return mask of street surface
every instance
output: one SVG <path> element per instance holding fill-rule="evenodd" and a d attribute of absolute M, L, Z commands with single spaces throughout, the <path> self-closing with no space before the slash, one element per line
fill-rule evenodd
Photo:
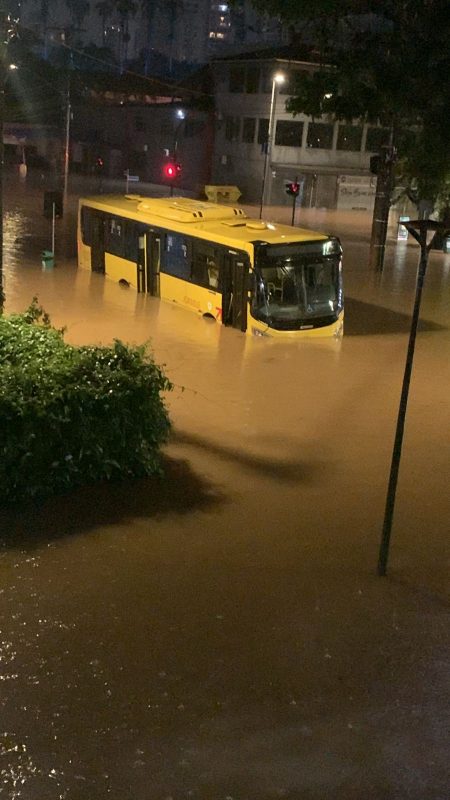
<path fill-rule="evenodd" d="M 448 572 L 450 422 L 450 255 L 432 252 L 425 286 L 407 418 L 388 577 L 377 578 L 376 567 L 391 453 L 414 293 L 418 247 L 390 239 L 382 277 L 367 270 L 370 221 L 364 216 L 304 211 L 302 224 L 341 234 L 345 251 L 346 316 L 344 341 L 285 343 L 252 338 L 76 269 L 70 219 L 58 222 L 56 269 L 43 272 L 39 255 L 48 242 L 49 223 L 42 218 L 42 196 L 11 178 L 6 201 L 5 235 L 7 312 L 26 308 L 34 294 L 73 343 L 148 340 L 176 388 L 168 398 L 174 432 L 165 451 L 165 479 L 89 488 L 34 508 L 0 512 L 0 795 L 7 800 L 276 800 L 448 800 L 450 782 L 448 690 L 449 660 Z M 270 209 L 272 219 L 290 212 Z"/>

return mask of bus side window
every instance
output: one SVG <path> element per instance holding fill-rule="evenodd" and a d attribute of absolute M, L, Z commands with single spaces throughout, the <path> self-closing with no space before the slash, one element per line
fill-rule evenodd
<path fill-rule="evenodd" d="M 219 284 L 219 268 L 214 258 L 210 257 L 207 257 L 207 268 L 209 287 L 213 289 L 218 290 Z"/>
<path fill-rule="evenodd" d="M 107 218 L 106 231 L 106 245 L 105 250 L 115 256 L 124 257 L 124 232 L 125 220 L 119 217 L 111 216 Z"/>
<path fill-rule="evenodd" d="M 164 237 L 164 246 L 162 250 L 161 267 L 162 271 L 170 275 L 181 278 L 185 280 L 190 280 L 191 273 L 190 254 L 190 248 L 188 238 L 177 233 L 167 232 Z"/>
<path fill-rule="evenodd" d="M 83 244 L 91 247 L 92 239 L 91 226 L 92 214 L 91 209 L 86 206 L 82 206 L 81 211 L 81 236 Z"/>
<path fill-rule="evenodd" d="M 138 259 L 138 245 L 139 233 L 138 224 L 128 221 L 124 223 L 124 243 L 123 254 L 124 258 L 134 263 L 136 263 Z"/>
<path fill-rule="evenodd" d="M 199 241 L 195 241 L 193 247 L 192 274 L 192 281 L 198 285 L 208 288 L 215 291 L 219 291 L 219 261 L 217 251 L 209 245 Z"/>

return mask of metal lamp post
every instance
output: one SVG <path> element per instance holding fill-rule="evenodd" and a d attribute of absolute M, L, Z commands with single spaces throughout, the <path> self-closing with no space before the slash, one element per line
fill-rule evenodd
<path fill-rule="evenodd" d="M 281 73 L 277 73 L 273 76 L 269 118 L 267 142 L 266 144 L 264 162 L 260 206 L 260 212 L 259 216 L 261 219 L 266 196 L 267 181 L 270 163 L 270 156 L 272 147 L 275 116 L 276 92 L 277 86 L 283 84 L 285 80 L 285 76 Z"/>
<path fill-rule="evenodd" d="M 174 131 L 174 135 L 172 151 L 172 155 L 175 166 L 177 162 L 178 141 L 178 137 L 181 127 L 184 123 L 186 118 L 186 114 L 183 109 L 179 108 L 176 112 L 176 118 L 178 121 Z M 170 187 L 170 196 L 173 196 L 174 189 L 173 182 Z"/>
<path fill-rule="evenodd" d="M 180 129 L 186 118 L 186 114 L 184 110 L 180 108 L 176 112 L 176 119 L 179 121 L 175 129 L 174 133 L 173 152 L 173 156 L 175 160 L 177 155 L 178 141 L 178 134 Z"/>
<path fill-rule="evenodd" d="M 423 286 L 427 267 L 429 254 L 434 238 L 428 241 L 428 235 L 431 231 L 434 235 L 439 232 L 445 234 L 449 228 L 442 223 L 430 220 L 402 221 L 402 223 L 420 245 L 420 257 L 417 278 L 415 299 L 413 311 L 398 414 L 385 508 L 385 514 L 379 551 L 378 570 L 378 576 L 386 575 L 394 510 L 403 439 L 405 421 L 417 330 L 419 319 L 420 306 Z"/>

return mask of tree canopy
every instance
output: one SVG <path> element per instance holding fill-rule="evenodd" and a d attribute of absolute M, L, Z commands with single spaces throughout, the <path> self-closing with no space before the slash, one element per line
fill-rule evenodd
<path fill-rule="evenodd" d="M 448 110 L 450 106 L 450 85 L 448 79 L 450 68 L 450 17 L 447 0 L 252 0 L 255 9 L 278 16 L 293 27 L 293 39 L 312 43 L 319 49 L 321 66 L 315 73 L 298 81 L 287 108 L 294 113 L 302 112 L 315 116 L 330 114 L 344 120 L 361 119 L 377 120 L 393 129 L 399 156 L 399 170 L 405 180 L 415 184 L 419 195 L 433 200 L 445 190 L 450 173 L 450 127 L 448 123 Z"/>

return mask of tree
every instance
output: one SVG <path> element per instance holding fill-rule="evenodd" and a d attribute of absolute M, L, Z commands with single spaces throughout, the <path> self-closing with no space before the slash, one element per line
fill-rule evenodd
<path fill-rule="evenodd" d="M 276 15 L 308 34 L 309 40 L 318 45 L 318 71 L 299 82 L 287 107 L 293 114 L 303 112 L 313 116 L 333 114 L 337 119 L 379 121 L 391 131 L 390 150 L 384 151 L 378 184 L 382 183 L 387 192 L 392 188 L 393 156 L 397 151 L 397 172 L 409 186 L 414 185 L 418 197 L 435 205 L 450 175 L 450 128 L 448 121 L 450 90 L 447 78 L 450 66 L 449 48 L 450 22 L 447 0 L 253 0 L 254 7 Z M 381 203 L 376 209 L 375 218 L 381 213 L 386 217 L 389 205 Z M 385 223 L 372 234 L 384 236 L 386 228 Z M 384 241 L 376 241 L 377 245 L 384 249 Z"/>

